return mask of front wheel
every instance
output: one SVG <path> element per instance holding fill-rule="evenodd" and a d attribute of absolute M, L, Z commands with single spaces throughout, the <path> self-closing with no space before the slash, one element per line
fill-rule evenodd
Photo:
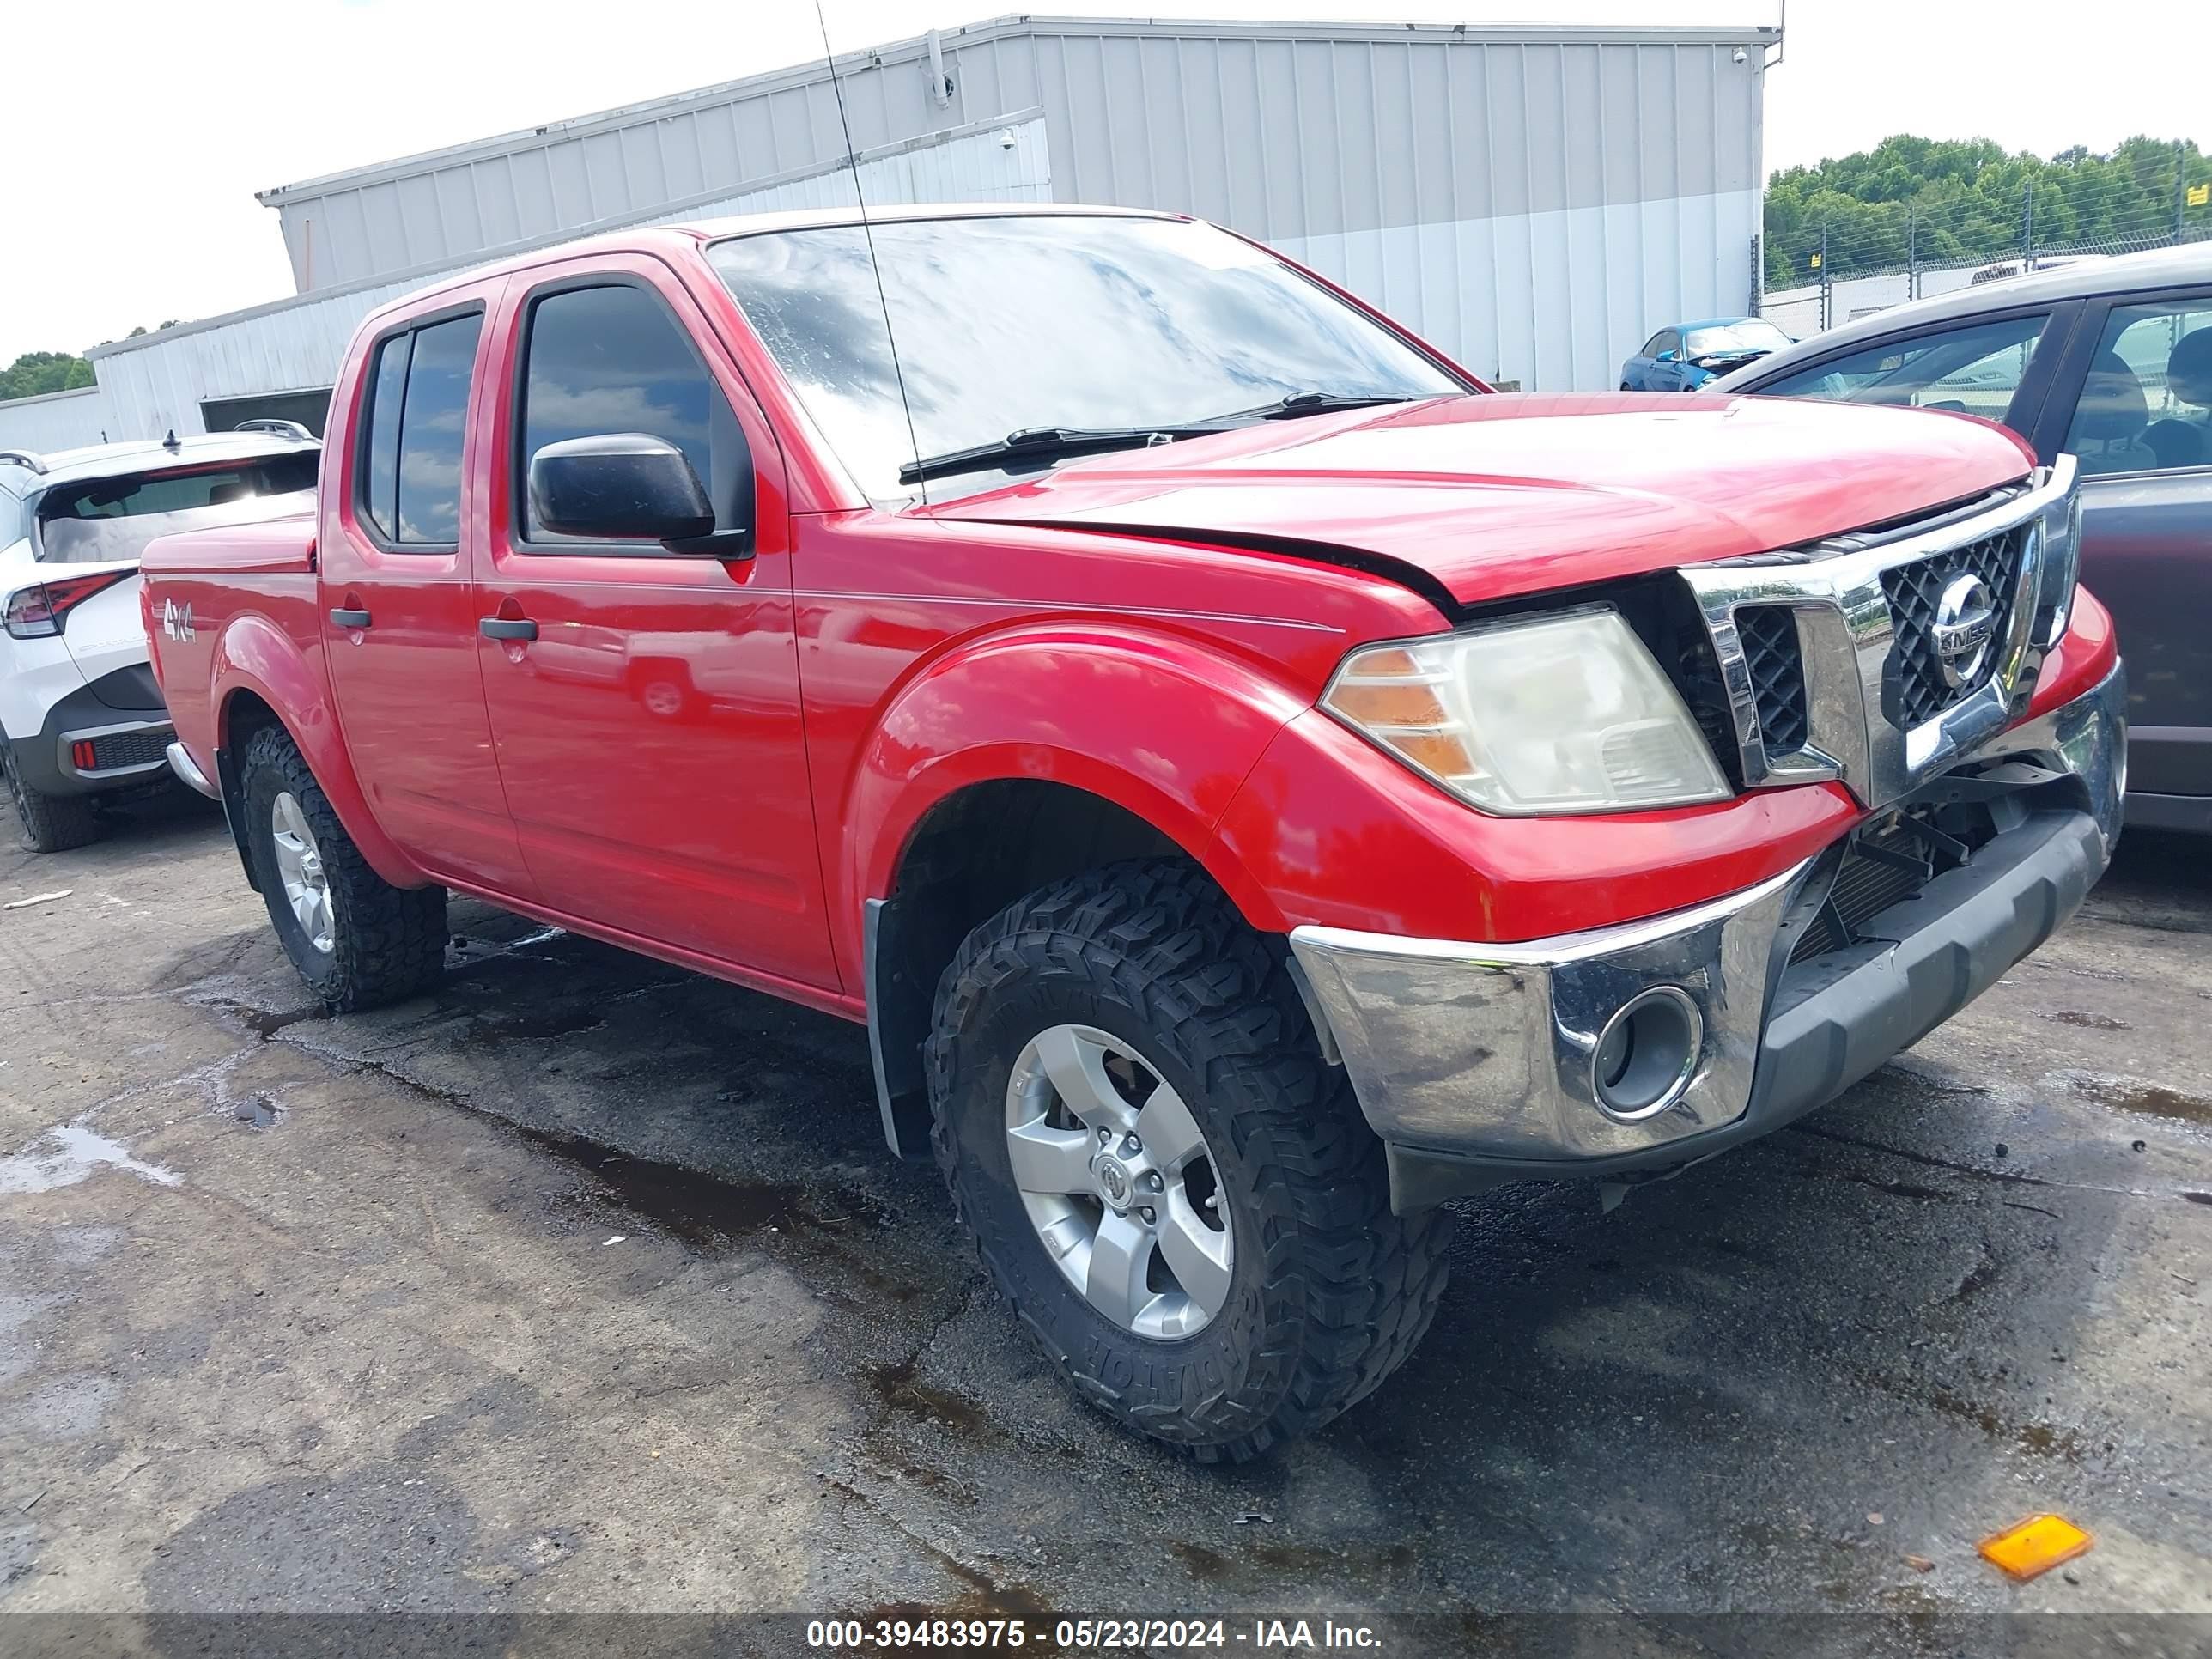
<path fill-rule="evenodd" d="M 428 988 L 443 969 L 446 895 L 443 888 L 400 889 L 386 883 L 362 859 L 295 744 L 282 728 L 264 727 L 246 746 L 240 782 L 255 876 L 285 953 L 311 991 L 333 1012 L 352 1012 L 398 1000 Z"/>
<path fill-rule="evenodd" d="M 1206 876 L 1188 866 L 1127 864 L 1057 884 L 1015 903 L 971 934 L 941 980 L 928 1054 L 938 1159 L 985 1263 L 1033 1338 L 1085 1397 L 1125 1424 L 1206 1460 L 1242 1461 L 1325 1422 L 1372 1390 L 1407 1358 L 1429 1324 L 1445 1281 L 1449 1218 L 1440 1212 L 1392 1216 L 1382 1153 L 1340 1070 L 1324 1062 L 1280 953 L 1250 929 Z"/>

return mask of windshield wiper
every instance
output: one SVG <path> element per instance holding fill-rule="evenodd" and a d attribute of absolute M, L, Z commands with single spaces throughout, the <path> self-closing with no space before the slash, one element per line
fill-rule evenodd
<path fill-rule="evenodd" d="M 1097 428 L 1037 427 L 1018 429 L 1001 440 L 906 462 L 899 468 L 898 481 L 908 485 L 934 477 L 990 468 L 1016 456 L 1042 459 L 1111 450 L 1223 432 L 1255 421 L 1291 419 L 1320 413 L 1417 401 L 1410 395 L 1342 394 L 1308 392 L 1291 394 L 1270 403 L 1196 422 Z"/>
<path fill-rule="evenodd" d="M 987 469 L 1015 457 L 1040 459 L 1142 446 L 1230 429 L 1221 421 L 1097 428 L 1042 427 L 1021 428 L 998 441 L 903 463 L 898 471 L 899 483 L 911 484 L 933 477 Z"/>
<path fill-rule="evenodd" d="M 1295 419 L 1316 414 L 1407 403 L 1420 400 L 1412 394 L 1356 394 L 1305 392 L 1288 395 L 1270 403 L 1212 418 L 1221 422 Z"/>

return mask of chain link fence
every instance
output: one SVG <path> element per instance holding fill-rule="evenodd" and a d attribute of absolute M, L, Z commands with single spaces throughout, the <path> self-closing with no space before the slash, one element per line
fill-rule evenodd
<path fill-rule="evenodd" d="M 2056 213 L 2051 191 L 2023 185 L 2014 213 L 2001 216 L 1979 196 L 1939 203 L 1865 203 L 1848 222 L 1825 221 L 1753 239 L 1752 255 L 1760 315 L 1798 338 L 1906 301 L 2087 258 L 2098 258 L 2212 238 L 2212 181 L 2193 183 L 2178 168 L 2172 203 L 2085 214 L 2074 204 Z"/>

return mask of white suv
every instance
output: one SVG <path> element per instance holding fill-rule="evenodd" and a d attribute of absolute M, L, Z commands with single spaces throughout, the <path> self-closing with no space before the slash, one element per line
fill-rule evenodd
<path fill-rule="evenodd" d="M 102 797 L 165 787 L 170 776 L 166 750 L 174 734 L 150 665 L 140 606 L 139 554 L 153 538 L 178 531 L 313 512 L 320 449 L 314 438 L 297 424 L 266 421 L 229 434 L 102 446 L 42 455 L 0 450 L 0 758 L 24 844 L 41 853 L 81 845 L 99 833 L 94 803 Z"/>

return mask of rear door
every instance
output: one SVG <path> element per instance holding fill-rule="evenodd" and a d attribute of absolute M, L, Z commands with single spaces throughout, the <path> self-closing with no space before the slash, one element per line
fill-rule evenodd
<path fill-rule="evenodd" d="M 2130 679 L 2130 794 L 2194 798 L 2197 806 L 2212 809 L 2212 285 L 2095 301 L 2064 364 L 2036 437 L 2043 458 L 2075 453 L 2083 477 L 2082 580 L 2114 616 Z"/>
<path fill-rule="evenodd" d="M 379 334 L 337 394 L 353 411 L 336 429 L 350 435 L 350 453 L 332 457 L 320 521 L 320 597 L 330 673 L 347 746 L 380 828 L 423 867 L 457 884 L 526 898 L 532 895 L 494 756 L 476 649 L 476 602 L 463 544 L 484 514 L 471 391 L 484 333 L 487 294 L 398 322 Z"/>
<path fill-rule="evenodd" d="M 560 264 L 514 281 L 495 456 L 499 479 L 478 584 L 482 672 L 506 790 L 525 855 L 545 904 L 557 911 L 782 981 L 836 988 L 801 729 L 786 496 L 780 449 L 747 389 L 672 270 L 652 257 L 630 254 Z M 673 553 L 657 541 L 580 542 L 552 535 L 535 522 L 526 489 L 528 458 L 548 443 L 611 433 L 648 433 L 681 449 L 716 505 L 718 536 L 750 531 L 738 556 Z"/>

